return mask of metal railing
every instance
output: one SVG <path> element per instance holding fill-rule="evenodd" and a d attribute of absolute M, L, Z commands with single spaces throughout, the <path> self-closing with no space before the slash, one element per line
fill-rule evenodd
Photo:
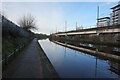
<path fill-rule="evenodd" d="M 9 55 L 5 57 L 5 58 L 0 61 L 0 64 L 3 66 L 7 65 L 9 63 L 15 58 L 17 54 L 15 53 L 20 53 L 17 51 L 19 51 L 25 46 L 23 45 L 13 51 L 12 53 L 9 53 Z"/>

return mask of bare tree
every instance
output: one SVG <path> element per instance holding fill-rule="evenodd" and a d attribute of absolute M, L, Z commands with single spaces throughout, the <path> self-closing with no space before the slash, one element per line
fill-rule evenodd
<path fill-rule="evenodd" d="M 36 29 L 36 27 L 35 18 L 30 14 L 26 14 L 28 15 L 25 15 L 18 20 L 18 24 L 21 25 L 19 26 L 26 30 Z"/>

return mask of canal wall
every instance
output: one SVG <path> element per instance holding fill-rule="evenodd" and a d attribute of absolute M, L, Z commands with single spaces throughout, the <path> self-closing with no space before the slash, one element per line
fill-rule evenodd
<path fill-rule="evenodd" d="M 66 47 L 80 51 L 89 53 L 90 54 L 98 57 L 99 58 L 105 59 L 108 60 L 112 61 L 110 60 L 118 62 L 120 61 L 120 56 L 115 55 L 107 53 L 101 52 L 100 53 L 97 49 L 95 50 L 89 49 L 81 47 L 79 47 L 72 45 L 64 43 L 63 43 L 56 41 L 52 41 L 55 43 Z"/>
<path fill-rule="evenodd" d="M 68 36 L 56 36 L 52 35 L 48 38 L 52 39 L 62 42 L 67 42 L 71 44 L 73 44 L 80 45 L 78 44 L 82 43 L 85 44 L 83 43 L 91 44 L 102 45 L 111 46 L 120 47 L 120 41 L 116 39 L 119 39 L 120 38 L 120 34 L 102 34 L 98 36 L 99 35 L 95 35 L 93 34 L 91 35 L 82 35 Z"/>
<path fill-rule="evenodd" d="M 44 51 L 41 46 L 40 43 L 39 44 L 37 40 L 36 44 L 38 48 L 40 56 L 40 60 L 42 68 L 42 72 L 43 78 L 59 78 L 59 76 L 52 64 Z"/>

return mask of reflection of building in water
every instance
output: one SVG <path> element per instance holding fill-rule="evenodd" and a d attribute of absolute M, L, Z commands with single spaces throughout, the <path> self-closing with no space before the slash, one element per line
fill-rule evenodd
<path fill-rule="evenodd" d="M 115 62 L 111 62 L 110 60 L 109 65 L 110 63 L 110 69 L 111 71 L 116 73 L 116 74 L 120 75 L 120 72 L 119 74 L 120 70 L 120 63 L 118 62 L 119 63 Z"/>

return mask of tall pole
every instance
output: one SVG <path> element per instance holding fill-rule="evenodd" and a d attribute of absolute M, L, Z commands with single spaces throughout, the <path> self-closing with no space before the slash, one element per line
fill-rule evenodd
<path fill-rule="evenodd" d="M 100 25 L 98 24 L 99 22 L 98 18 L 99 20 L 99 6 L 98 4 L 97 11 L 97 27 Z"/>
<path fill-rule="evenodd" d="M 99 6 L 98 4 L 97 11 L 97 35 L 99 36 L 98 28 L 99 24 L 98 25 L 99 21 Z M 95 67 L 95 79 L 97 76 L 97 57 L 96 55 L 96 60 Z M 98 53 L 98 49 L 96 49 L 96 54 Z"/>
<path fill-rule="evenodd" d="M 98 4 L 97 11 L 97 30 L 96 28 L 97 32 L 96 30 L 97 35 L 99 35 L 98 29 L 99 25 L 99 6 Z"/>
<path fill-rule="evenodd" d="M 66 38 L 67 36 L 67 21 L 65 21 L 65 28 Z"/>
<path fill-rule="evenodd" d="M 65 21 L 65 33 L 67 30 L 67 21 Z"/>
<path fill-rule="evenodd" d="M 77 29 L 77 21 L 76 23 L 76 31 Z"/>
<path fill-rule="evenodd" d="M 57 25 L 56 27 L 56 34 L 57 32 Z"/>

